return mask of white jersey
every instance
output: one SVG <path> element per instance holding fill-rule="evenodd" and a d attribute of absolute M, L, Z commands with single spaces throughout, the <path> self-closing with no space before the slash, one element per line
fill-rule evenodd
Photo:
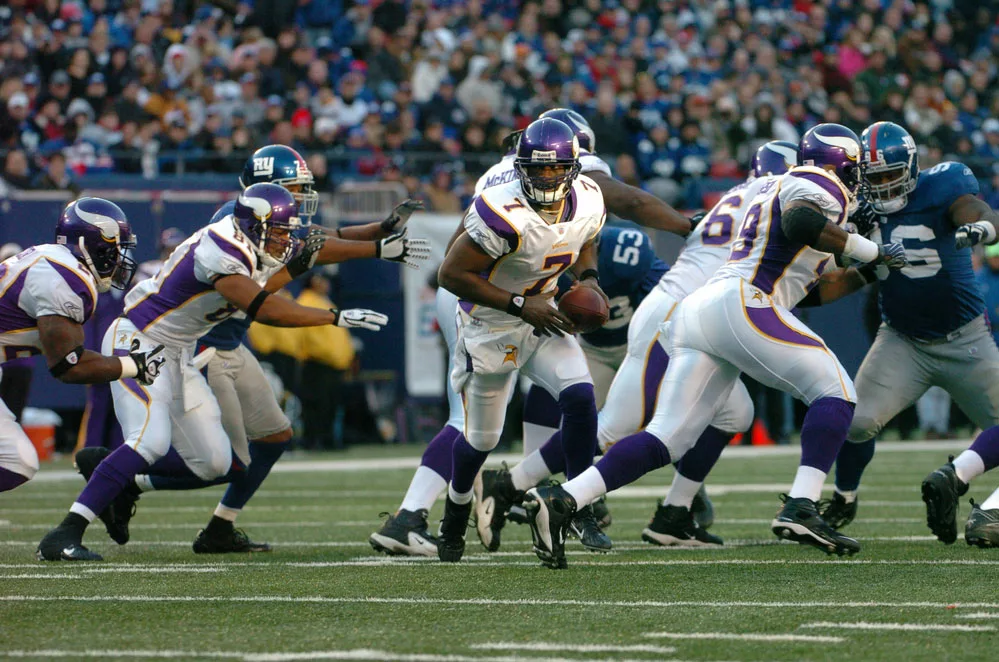
<path fill-rule="evenodd" d="M 824 170 L 810 166 L 799 166 L 766 185 L 757 193 L 743 219 L 738 238 L 733 243 L 728 262 L 717 271 L 711 282 L 734 277 L 742 279 L 771 296 L 774 302 L 787 309 L 792 309 L 815 285 L 833 256 L 788 239 L 781 228 L 781 209 L 792 201 L 801 200 L 817 205 L 827 220 L 841 227 L 845 225 L 850 209 L 850 194 L 835 176 Z"/>
<path fill-rule="evenodd" d="M 496 261 L 485 278 L 500 288 L 519 294 L 531 295 L 554 290 L 557 286 L 558 276 L 575 263 L 582 248 L 598 235 L 604 224 L 606 213 L 600 188 L 587 177 L 581 175 L 576 178 L 566 199 L 561 220 L 549 225 L 525 200 L 519 180 L 487 189 L 474 200 L 465 217 L 464 224 L 468 236 Z M 521 320 L 504 312 L 463 301 L 459 305 L 468 314 L 491 325 L 511 325 L 522 324 Z"/>
<path fill-rule="evenodd" d="M 146 336 L 169 347 L 185 347 L 193 344 L 215 326 L 237 312 L 237 308 L 214 289 L 214 281 L 221 277 L 238 274 L 249 277 L 262 286 L 282 267 L 265 267 L 259 264 L 255 251 L 229 215 L 219 221 L 204 227 L 177 247 L 155 277 L 140 282 L 126 296 L 125 316 Z"/>
<path fill-rule="evenodd" d="M 768 182 L 775 181 L 777 176 L 764 176 L 738 185 L 727 191 L 719 201 L 692 230 L 686 239 L 684 248 L 673 265 L 662 277 L 658 285 L 677 302 L 692 292 L 704 285 L 729 258 L 732 240 L 738 234 L 738 228 L 752 201 Z"/>
<path fill-rule="evenodd" d="M 136 284 L 144 280 L 154 278 L 164 264 L 164 260 L 159 259 L 144 261 L 138 265 L 134 278 Z"/>
<path fill-rule="evenodd" d="M 92 275 L 64 245 L 44 244 L 29 248 L 0 263 L 0 363 L 41 353 L 42 347 L 37 326 L 37 319 L 43 316 L 56 315 L 68 318 L 79 324 L 86 322 L 95 311 L 98 294 L 95 281 Z"/>
<path fill-rule="evenodd" d="M 518 180 L 514 165 L 515 154 L 511 153 L 505 156 L 497 163 L 492 166 L 477 180 L 474 193 L 477 197 L 487 188 L 510 183 Z M 586 174 L 592 172 L 601 172 L 611 177 L 611 170 L 607 163 L 594 154 L 581 150 L 579 155 L 580 169 L 581 174 Z"/>

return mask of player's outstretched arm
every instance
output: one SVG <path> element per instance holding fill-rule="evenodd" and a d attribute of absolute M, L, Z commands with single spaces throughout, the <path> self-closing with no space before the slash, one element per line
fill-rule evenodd
<path fill-rule="evenodd" d="M 999 224 L 999 213 L 982 200 L 969 193 L 958 197 L 951 205 L 948 212 L 951 222 L 957 229 L 955 233 L 955 245 L 959 249 L 976 245 L 980 243 L 993 244 L 998 240 L 997 231 Z"/>
<path fill-rule="evenodd" d="M 372 241 L 385 238 L 402 231 L 413 213 L 424 208 L 423 201 L 407 199 L 395 207 L 387 218 L 379 222 L 345 227 L 326 231 L 332 236 L 352 240 L 363 240 Z"/>
<path fill-rule="evenodd" d="M 809 246 L 817 250 L 835 255 L 842 255 L 866 264 L 883 264 L 893 269 L 900 269 L 908 265 L 904 249 L 900 243 L 878 244 L 863 237 L 858 234 L 850 233 L 833 223 L 828 222 L 816 204 L 802 200 L 793 200 L 786 205 L 781 215 L 781 228 L 787 237 L 793 241 Z"/>
<path fill-rule="evenodd" d="M 685 236 L 691 232 L 692 225 L 689 219 L 669 205 L 652 194 L 614 179 L 602 172 L 592 172 L 586 174 L 600 187 L 607 210 L 619 217 L 637 223 L 646 227 Z"/>
<path fill-rule="evenodd" d="M 83 348 L 84 336 L 83 326 L 68 318 L 56 315 L 46 315 L 38 318 L 37 325 L 44 355 L 50 372 L 62 382 L 74 384 L 91 384 L 111 382 L 123 378 L 135 378 L 145 384 L 152 383 L 163 360 L 159 356 L 163 349 L 162 344 L 149 352 L 134 352 L 126 357 L 108 356 Z"/>
<path fill-rule="evenodd" d="M 215 289 L 228 301 L 244 312 L 255 321 L 272 326 L 291 327 L 319 326 L 327 324 L 336 324 L 337 315 L 332 311 L 302 306 L 292 300 L 277 296 L 272 296 L 246 275 L 235 274 L 218 278 L 214 284 Z"/>
<path fill-rule="evenodd" d="M 821 277 L 818 283 L 798 305 L 800 307 L 811 307 L 828 304 L 856 292 L 877 279 L 874 265 L 866 265 L 859 267 L 840 268 L 825 272 Z"/>

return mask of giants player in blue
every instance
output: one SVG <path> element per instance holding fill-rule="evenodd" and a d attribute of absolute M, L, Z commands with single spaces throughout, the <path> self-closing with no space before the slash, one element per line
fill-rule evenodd
<path fill-rule="evenodd" d="M 984 316 L 985 304 L 972 270 L 970 246 L 996 242 L 997 213 L 978 197 L 978 182 L 966 165 L 947 161 L 920 172 L 914 139 L 903 127 L 889 122 L 877 122 L 862 133 L 861 172 L 869 204 L 880 217 L 880 227 L 873 230 L 886 241 L 904 243 L 911 264 L 897 271 L 879 270 L 882 325 L 856 377 L 857 407 L 849 434 L 836 462 L 836 492 L 822 516 L 837 529 L 853 521 L 857 511 L 857 492 L 862 473 L 873 456 L 876 434 L 897 414 L 917 401 L 930 386 L 937 385 L 947 390 L 970 419 L 983 430 L 999 424 L 999 353 Z M 930 528 L 945 543 L 955 542 L 957 498 L 971 478 L 999 463 L 999 446 L 985 433 L 968 451 L 929 476 L 923 486 Z"/>

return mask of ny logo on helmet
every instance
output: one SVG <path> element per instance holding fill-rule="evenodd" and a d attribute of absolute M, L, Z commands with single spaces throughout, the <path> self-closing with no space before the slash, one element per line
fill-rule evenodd
<path fill-rule="evenodd" d="M 274 171 L 274 157 L 263 157 L 261 158 L 253 158 L 253 169 L 254 175 L 272 175 Z"/>

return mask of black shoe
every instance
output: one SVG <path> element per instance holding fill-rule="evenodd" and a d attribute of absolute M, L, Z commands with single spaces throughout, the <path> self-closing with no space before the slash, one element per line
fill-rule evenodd
<path fill-rule="evenodd" d="M 570 533 L 576 537 L 587 550 L 598 552 L 608 552 L 612 547 L 612 541 L 601 529 L 595 516 L 592 506 L 587 506 L 577 511 L 570 524 Z"/>
<path fill-rule="evenodd" d="M 567 567 L 565 556 L 564 543 L 576 511 L 576 504 L 574 498 L 560 486 L 534 488 L 526 493 L 524 505 L 529 518 L 535 553 L 545 566 L 554 569 L 562 569 Z"/>
<path fill-rule="evenodd" d="M 706 487 L 702 484 L 694 498 L 690 509 L 693 516 L 694 520 L 700 529 L 707 530 L 713 525 L 714 519 L 714 511 L 713 504 L 706 492 Z"/>
<path fill-rule="evenodd" d="M 612 522 L 612 516 L 606 502 L 606 497 L 602 496 L 590 504 L 594 516 L 597 524 L 601 530 L 605 530 L 611 526 Z"/>
<path fill-rule="evenodd" d="M 199 531 L 192 545 L 195 554 L 213 554 L 236 553 L 268 552 L 273 551 L 268 543 L 260 543 L 250 540 L 243 530 L 235 528 L 233 524 L 225 520 L 216 521 L 214 517 L 208 526 Z"/>
<path fill-rule="evenodd" d="M 36 558 L 41 561 L 103 561 L 102 556 L 86 548 L 82 543 L 82 532 L 76 528 L 60 525 L 46 534 L 40 542 L 36 551 Z"/>
<path fill-rule="evenodd" d="M 861 550 L 858 541 L 838 533 L 823 520 L 818 512 L 816 502 L 806 498 L 791 498 L 786 495 L 780 495 L 784 505 L 771 523 L 772 532 L 779 537 L 815 547 L 829 554 L 852 555 Z"/>
<path fill-rule="evenodd" d="M 999 547 L 999 509 L 983 510 L 971 499 L 972 511 L 965 527 L 965 538 L 968 545 L 975 545 L 981 548 Z"/>
<path fill-rule="evenodd" d="M 86 447 L 77 452 L 74 458 L 74 464 L 87 483 L 99 464 L 110 454 L 110 450 L 103 447 Z M 114 510 L 110 505 L 98 514 L 99 519 L 103 522 L 110 537 L 121 545 L 128 541 L 127 527 L 124 536 L 124 542 L 118 542 L 121 535 L 114 518 Z"/>
<path fill-rule="evenodd" d="M 430 557 L 437 556 L 437 539 L 428 532 L 428 512 L 425 508 L 417 511 L 400 510 L 393 515 L 389 513 L 387 519 L 381 529 L 370 535 L 369 542 L 375 550 L 393 556 L 417 556 Z"/>
<path fill-rule="evenodd" d="M 130 540 L 129 524 L 137 509 L 137 502 L 140 497 L 141 493 L 134 483 L 129 485 L 119 493 L 108 508 L 112 512 L 113 528 L 108 528 L 108 533 L 113 540 L 120 545 L 126 544 Z"/>
<path fill-rule="evenodd" d="M 837 530 L 841 529 L 852 522 L 856 517 L 858 506 L 858 502 L 856 498 L 851 502 L 847 502 L 844 496 L 838 492 L 834 492 L 832 498 L 827 501 L 819 501 L 819 508 L 821 511 L 821 516 L 833 529 Z"/>
<path fill-rule="evenodd" d="M 523 498 L 524 493 L 515 488 L 509 471 L 504 467 L 498 470 L 483 470 L 473 484 L 475 503 L 476 528 L 480 541 L 487 551 L 493 552 L 499 550 L 501 529 L 505 526 L 507 513 L 512 506 L 519 505 Z"/>
<path fill-rule="evenodd" d="M 457 562 L 461 560 L 465 547 L 465 534 L 468 524 L 472 508 L 472 502 L 462 505 L 456 504 L 448 497 L 445 502 L 444 514 L 441 524 L 437 547 L 437 555 L 440 561 L 447 562 Z"/>
<path fill-rule="evenodd" d="M 642 539 L 652 544 L 663 546 L 702 547 L 723 546 L 723 540 L 709 533 L 697 524 L 692 510 L 681 506 L 665 505 L 660 501 L 654 516 L 647 527 L 642 531 Z"/>
<path fill-rule="evenodd" d="M 959 479 L 952 463 L 953 455 L 947 463 L 927 476 L 922 483 L 922 500 L 926 503 L 927 525 L 940 541 L 950 545 L 957 540 L 957 523 L 958 499 L 968 491 L 968 485 Z"/>

